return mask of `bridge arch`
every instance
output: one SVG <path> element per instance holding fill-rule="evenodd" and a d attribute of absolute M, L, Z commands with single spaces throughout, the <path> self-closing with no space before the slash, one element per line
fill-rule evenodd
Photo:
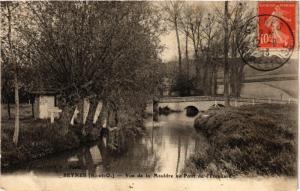
<path fill-rule="evenodd" d="M 221 97 L 217 97 L 197 96 L 191 96 L 189 97 L 163 97 L 159 99 L 158 106 L 161 107 L 166 107 L 166 106 L 172 110 L 177 111 L 185 111 L 185 108 L 189 106 L 193 106 L 197 108 L 200 112 L 205 111 L 211 108 L 214 108 L 214 106 L 221 108 L 225 106 L 225 99 Z M 259 98 L 241 98 L 235 99 L 237 98 L 231 98 L 230 101 L 231 101 L 233 106 L 237 107 L 242 105 L 251 104 L 270 103 L 270 102 L 275 103 L 285 104 L 289 103 L 297 103 L 297 100 L 274 100 Z"/>
<path fill-rule="evenodd" d="M 184 108 L 186 111 L 186 115 L 191 117 L 195 116 L 199 113 L 199 109 L 196 107 L 192 105 L 190 105 Z"/>

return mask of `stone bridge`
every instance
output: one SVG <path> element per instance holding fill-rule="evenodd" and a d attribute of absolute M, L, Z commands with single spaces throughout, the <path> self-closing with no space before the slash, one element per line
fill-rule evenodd
<path fill-rule="evenodd" d="M 162 108 L 167 106 L 169 108 L 176 111 L 183 111 L 186 107 L 190 106 L 194 106 L 195 107 L 200 111 L 205 111 L 209 109 L 210 107 L 214 107 L 216 105 L 225 105 L 224 97 L 219 97 L 199 96 L 191 96 L 187 97 L 163 97 L 159 99 L 159 103 L 158 106 Z M 286 100 L 276 100 L 272 99 L 254 98 L 230 98 L 230 105 L 233 106 L 239 106 L 249 104 L 255 105 L 256 104 L 269 103 L 286 104 L 297 103 L 297 99 L 290 98 Z"/>

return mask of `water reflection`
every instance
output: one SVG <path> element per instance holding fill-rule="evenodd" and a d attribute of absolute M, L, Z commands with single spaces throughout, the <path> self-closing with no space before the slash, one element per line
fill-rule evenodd
<path fill-rule="evenodd" d="M 159 115 L 158 122 L 154 127 L 152 117 L 145 121 L 146 131 L 146 135 L 140 139 L 126 143 L 128 145 L 126 152 L 117 155 L 113 154 L 107 150 L 102 141 L 89 147 L 84 147 L 77 150 L 44 159 L 33 161 L 15 173 L 32 171 L 36 174 L 61 175 L 66 172 L 77 172 L 96 175 L 97 176 L 102 173 L 111 172 L 123 174 L 126 173 L 151 173 L 155 172 L 172 174 L 179 173 L 183 169 L 185 162 L 197 149 L 201 149 L 198 145 L 201 140 L 193 127 L 194 117 L 186 117 L 185 111 L 180 113 L 172 113 L 167 116 Z"/>

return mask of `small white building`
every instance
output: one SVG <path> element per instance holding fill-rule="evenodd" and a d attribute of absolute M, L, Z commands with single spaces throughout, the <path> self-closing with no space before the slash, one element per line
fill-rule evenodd
<path fill-rule="evenodd" d="M 57 102 L 56 99 L 57 92 L 53 91 L 36 91 L 31 93 L 35 96 L 34 103 L 34 115 L 35 119 L 47 119 L 51 118 L 51 113 L 53 110 L 57 110 L 60 108 L 56 107 Z M 59 113 L 55 112 L 53 113 L 54 117 L 59 117 Z"/>

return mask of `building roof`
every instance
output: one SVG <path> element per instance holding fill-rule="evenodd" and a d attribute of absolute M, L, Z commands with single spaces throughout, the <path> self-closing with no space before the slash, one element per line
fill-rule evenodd
<path fill-rule="evenodd" d="M 55 90 L 38 90 L 36 91 L 31 91 L 30 93 L 34 95 L 57 95 L 59 92 Z"/>

